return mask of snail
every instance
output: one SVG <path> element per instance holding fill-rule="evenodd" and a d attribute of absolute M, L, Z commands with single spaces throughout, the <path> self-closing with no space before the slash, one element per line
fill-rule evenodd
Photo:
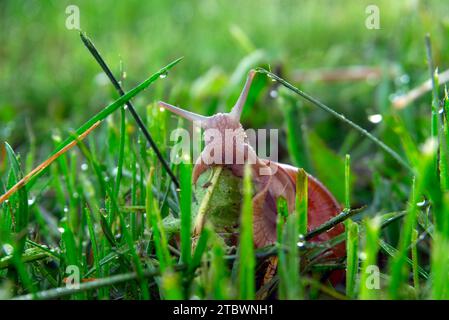
<path fill-rule="evenodd" d="M 224 136 L 231 130 L 234 134 L 234 138 L 225 142 L 206 138 L 206 145 L 201 154 L 196 161 L 192 175 L 193 185 L 196 185 L 199 178 L 205 171 L 215 166 L 221 166 L 227 169 L 237 178 L 242 178 L 245 164 L 250 163 L 253 181 L 256 191 L 253 197 L 254 246 L 259 248 L 276 243 L 277 233 L 276 229 L 277 217 L 277 211 L 276 204 L 279 197 L 285 198 L 289 214 L 295 211 L 296 182 L 297 168 L 290 165 L 264 159 L 258 158 L 248 139 L 240 122 L 240 117 L 256 72 L 252 69 L 248 74 L 244 87 L 235 105 L 229 113 L 220 113 L 210 116 L 203 116 L 163 102 L 159 102 L 160 106 L 186 119 L 198 124 L 207 132 L 211 130 Z M 308 230 L 314 229 L 341 212 L 342 208 L 330 191 L 317 179 L 308 174 Z M 344 231 L 344 227 L 340 223 L 332 229 L 315 237 L 311 241 L 319 242 L 331 239 Z M 345 253 L 344 243 L 332 248 L 331 255 L 336 258 L 343 257 Z M 193 233 L 198 234 L 204 221 L 197 222 Z M 211 157 L 211 150 L 219 150 L 219 154 L 215 154 Z M 216 143 L 222 143 L 217 147 Z"/>

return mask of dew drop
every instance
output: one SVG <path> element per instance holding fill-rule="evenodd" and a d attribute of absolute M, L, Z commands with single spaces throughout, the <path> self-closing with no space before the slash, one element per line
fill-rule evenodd
<path fill-rule="evenodd" d="M 66 205 L 63 209 L 63 210 L 65 213 L 69 212 L 69 209 Z"/>
<path fill-rule="evenodd" d="M 53 141 L 57 142 L 61 142 L 61 140 L 62 140 L 60 135 L 58 134 L 53 134 L 52 137 Z"/>
<path fill-rule="evenodd" d="M 416 203 L 417 206 L 420 207 L 424 207 L 426 204 L 427 203 L 426 200 L 422 200 L 422 201 Z"/>
<path fill-rule="evenodd" d="M 376 124 L 381 122 L 383 119 L 382 115 L 380 114 L 374 114 L 369 116 L 368 115 L 368 120 L 372 123 Z"/>
<path fill-rule="evenodd" d="M 274 99 L 278 97 L 278 91 L 276 90 L 271 90 L 270 93 L 270 97 Z"/>
<path fill-rule="evenodd" d="M 65 229 L 61 227 L 59 227 L 58 230 L 61 234 L 65 232 Z"/>
<path fill-rule="evenodd" d="M 305 244 L 304 241 L 299 241 L 298 243 L 297 241 L 297 246 L 300 248 L 304 247 Z"/>
<path fill-rule="evenodd" d="M 4 251 L 7 255 L 11 255 L 13 253 L 14 249 L 12 245 L 7 243 L 2 246 L 2 247 Z"/>
<path fill-rule="evenodd" d="M 83 171 L 87 171 L 88 169 L 88 164 L 84 163 L 81 165 L 81 170 Z"/>
<path fill-rule="evenodd" d="M 159 77 L 162 79 L 166 78 L 168 74 L 168 72 L 163 72 L 165 73 L 161 73 Z"/>
<path fill-rule="evenodd" d="M 400 76 L 399 79 L 400 83 L 405 84 L 409 83 L 410 79 L 409 75 L 405 74 L 404 74 Z"/>
<path fill-rule="evenodd" d="M 270 81 L 275 82 L 276 81 L 273 77 L 272 75 L 268 74 L 266 75 L 272 80 Z"/>
<path fill-rule="evenodd" d="M 304 247 L 305 243 L 305 239 L 303 234 L 300 234 L 298 237 L 297 247 L 298 246 L 300 248 Z"/>

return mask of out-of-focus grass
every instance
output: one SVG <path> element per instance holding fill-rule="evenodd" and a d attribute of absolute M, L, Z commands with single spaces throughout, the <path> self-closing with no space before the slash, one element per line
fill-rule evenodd
<path fill-rule="evenodd" d="M 121 59 L 126 69 L 128 87 L 142 78 L 141 70 L 153 70 L 181 54 L 189 61 L 176 74 L 178 90 L 184 91 L 210 70 L 218 71 L 217 85 L 227 78 L 248 52 L 232 31 L 237 28 L 250 40 L 254 47 L 266 51 L 273 68 L 279 63 L 287 73 L 292 70 L 354 65 L 388 65 L 408 75 L 412 84 L 419 83 L 426 75 L 422 73 L 424 48 L 422 44 L 424 32 L 431 32 L 436 52 L 435 64 L 443 67 L 442 59 L 447 53 L 447 46 L 442 45 L 448 26 L 447 17 L 442 16 L 444 2 L 398 1 L 393 4 L 389 1 L 374 1 L 380 6 L 381 30 L 369 30 L 365 27 L 366 7 L 371 1 L 359 1 L 355 4 L 326 1 L 323 5 L 312 1 L 246 1 L 237 7 L 226 1 L 196 1 L 191 5 L 173 1 L 145 2 L 132 0 L 125 2 L 106 6 L 94 1 L 23 1 L 5 2 L 1 4 L 0 35 L 3 44 L 0 54 L 0 102 L 1 110 L 2 136 L 16 145 L 27 140 L 24 121 L 10 121 L 17 117 L 33 119 L 31 128 L 37 132 L 46 132 L 50 121 L 53 126 L 65 128 L 85 119 L 84 112 L 90 112 L 109 97 L 112 89 L 79 42 L 76 31 L 65 29 L 66 7 L 72 3 L 80 7 L 81 28 L 93 37 L 114 71 L 118 72 Z M 332 100 L 338 109 L 351 112 L 357 120 L 366 118 L 367 113 L 374 113 L 382 101 L 373 101 L 373 92 L 377 82 L 356 85 L 344 84 L 333 86 L 322 84 L 305 84 L 326 101 Z M 206 97 L 202 93 L 194 108 L 203 108 L 214 103 L 214 95 Z M 137 106 L 160 97 L 155 91 L 139 98 Z M 410 85 L 400 82 L 391 84 L 394 90 L 402 90 Z M 258 114 L 260 124 L 268 119 L 262 112 Z M 333 135 L 332 131 L 321 128 L 328 138 Z M 49 134 L 35 137 L 42 142 Z M 52 119 L 35 115 L 52 114 Z M 215 97 L 219 94 L 218 87 L 214 87 Z M 253 107 L 260 110 L 265 104 Z M 314 115 L 320 119 L 324 116 Z"/>

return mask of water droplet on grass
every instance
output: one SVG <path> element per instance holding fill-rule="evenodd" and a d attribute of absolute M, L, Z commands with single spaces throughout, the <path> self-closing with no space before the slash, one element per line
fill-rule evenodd
<path fill-rule="evenodd" d="M 298 246 L 300 248 L 304 247 L 305 243 L 305 239 L 303 234 L 300 234 L 298 237 L 297 247 Z"/>
<path fill-rule="evenodd" d="M 2 247 L 4 251 L 7 255 L 11 255 L 13 253 L 14 249 L 12 245 L 7 243 L 2 246 Z"/>
<path fill-rule="evenodd" d="M 426 200 L 422 200 L 422 201 L 416 203 L 416 204 L 418 207 L 422 207 L 426 206 L 427 203 Z"/>
<path fill-rule="evenodd" d="M 400 83 L 405 84 L 409 83 L 410 79 L 409 75 L 405 74 L 404 74 L 400 76 L 399 79 Z"/>

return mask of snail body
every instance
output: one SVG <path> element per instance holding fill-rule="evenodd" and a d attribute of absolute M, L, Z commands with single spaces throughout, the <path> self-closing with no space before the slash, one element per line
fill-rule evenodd
<path fill-rule="evenodd" d="M 293 166 L 259 158 L 250 144 L 240 121 L 241 113 L 256 71 L 250 70 L 245 85 L 235 105 L 229 113 L 220 113 L 207 117 L 182 109 L 164 102 L 159 102 L 160 106 L 180 116 L 196 123 L 205 130 L 206 145 L 195 163 L 192 176 L 193 184 L 196 185 L 199 178 L 205 171 L 216 166 L 222 166 L 230 171 L 237 178 L 243 177 L 244 165 L 249 163 L 251 167 L 253 183 L 256 191 L 253 197 L 254 231 L 254 245 L 258 248 L 272 244 L 276 242 L 276 235 L 277 211 L 276 204 L 279 197 L 286 199 L 289 214 L 295 211 L 296 180 L 297 168 Z M 308 174 L 308 230 L 312 230 L 341 212 L 341 207 L 334 197 L 320 181 Z M 325 241 L 345 231 L 341 224 L 330 230 L 315 237 L 312 241 Z M 207 138 L 208 131 L 224 136 L 230 131 L 234 134 L 232 139 L 225 142 Z M 333 248 L 332 255 L 336 257 L 345 256 L 344 244 Z"/>

